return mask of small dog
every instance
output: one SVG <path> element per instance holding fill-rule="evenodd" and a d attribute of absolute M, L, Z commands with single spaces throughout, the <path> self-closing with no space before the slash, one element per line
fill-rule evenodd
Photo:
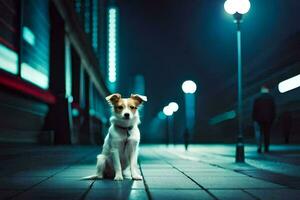
<path fill-rule="evenodd" d="M 148 97 L 136 94 L 132 94 L 130 98 L 121 98 L 121 95 L 116 93 L 108 96 L 105 98 L 112 107 L 112 115 L 110 119 L 111 125 L 105 138 L 103 146 L 102 153 L 97 156 L 97 171 L 96 175 L 84 178 L 87 179 L 96 178 L 101 179 L 107 176 L 114 176 L 114 180 L 132 179 L 137 180 L 142 180 L 142 176 L 140 175 L 137 163 L 138 153 L 138 148 L 140 140 L 140 132 L 138 128 L 138 124 L 140 124 L 140 119 L 138 109 L 142 103 L 147 101 L 147 98 Z"/>

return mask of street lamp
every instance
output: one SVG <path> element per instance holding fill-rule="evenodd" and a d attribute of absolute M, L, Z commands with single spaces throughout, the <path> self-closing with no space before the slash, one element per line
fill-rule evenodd
<path fill-rule="evenodd" d="M 236 149 L 236 162 L 244 162 L 245 158 L 244 152 L 243 131 L 243 98 L 242 100 L 243 92 L 242 68 L 241 47 L 241 30 L 240 25 L 242 21 L 242 16 L 248 12 L 251 6 L 249 0 L 227 0 L 224 4 L 224 8 L 227 13 L 233 15 L 234 19 L 235 24 L 236 22 L 237 32 L 237 41 L 238 73 L 238 109 L 237 107 L 238 115 L 238 135 Z"/>
<path fill-rule="evenodd" d="M 172 112 L 174 112 L 178 111 L 179 107 L 177 103 L 175 102 L 171 102 L 171 104 L 170 102 L 168 106 L 174 111 Z"/>
<path fill-rule="evenodd" d="M 188 149 L 189 139 L 189 134 L 193 132 L 193 130 L 195 122 L 195 97 L 194 93 L 196 92 L 197 88 L 197 86 L 195 82 L 191 80 L 185 80 L 182 85 L 182 89 L 185 94 L 185 106 L 186 122 L 186 126 L 184 134 L 184 139 L 185 147 L 186 151 Z"/>
<path fill-rule="evenodd" d="M 173 111 L 171 107 L 167 106 L 166 105 L 163 109 L 163 113 L 168 117 L 172 115 L 173 115 Z"/>
<path fill-rule="evenodd" d="M 194 84 L 196 83 L 190 80 L 186 80 L 188 81 L 184 81 L 182 85 L 182 89 L 184 93 L 188 93 L 192 94 L 195 93 L 195 92 L 197 88 L 196 84 Z"/>
<path fill-rule="evenodd" d="M 166 143 L 168 146 L 169 142 L 170 133 L 172 130 L 173 134 L 173 141 L 175 145 L 174 134 L 173 126 L 174 128 L 173 121 L 173 115 L 177 110 L 178 112 L 179 107 L 177 103 L 175 102 L 170 102 L 168 105 L 163 108 L 163 112 L 166 117 L 167 117 L 166 124 L 167 122 L 166 127 L 167 128 L 166 135 L 167 133 L 166 139 Z"/>

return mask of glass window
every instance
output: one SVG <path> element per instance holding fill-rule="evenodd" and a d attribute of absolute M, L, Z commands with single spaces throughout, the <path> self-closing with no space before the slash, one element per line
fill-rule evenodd
<path fill-rule="evenodd" d="M 21 69 L 20 73 L 22 78 L 44 89 L 48 89 L 49 85 L 49 42 L 50 36 L 49 11 L 48 0 L 27 0 L 23 2 L 22 18 L 21 41 L 22 46 L 20 54 L 21 60 Z"/>
<path fill-rule="evenodd" d="M 16 75 L 19 73 L 18 64 L 19 36 L 18 32 L 19 20 L 18 14 L 19 0 L 12 0 L 10 1 L 0 1 L 0 29 L 0 69 L 5 71 Z"/>

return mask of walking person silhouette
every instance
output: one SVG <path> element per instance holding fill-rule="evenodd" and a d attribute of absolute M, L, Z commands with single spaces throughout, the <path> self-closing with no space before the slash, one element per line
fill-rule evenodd
<path fill-rule="evenodd" d="M 270 91 L 268 87 L 264 86 L 262 86 L 260 91 L 260 95 L 254 100 L 252 116 L 253 121 L 257 123 L 259 127 L 260 133 L 261 134 L 258 141 L 258 147 L 257 152 L 260 153 L 262 152 L 262 147 L 261 149 L 262 144 L 262 140 L 261 136 L 265 137 L 264 138 L 264 151 L 269 153 L 270 137 L 271 128 L 276 115 L 276 108 L 274 99 L 270 93 Z"/>

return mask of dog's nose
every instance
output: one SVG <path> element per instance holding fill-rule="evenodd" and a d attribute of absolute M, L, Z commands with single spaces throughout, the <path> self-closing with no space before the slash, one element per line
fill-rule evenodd
<path fill-rule="evenodd" d="M 130 114 L 129 113 L 125 113 L 124 116 L 124 117 L 128 119 L 130 116 Z"/>

